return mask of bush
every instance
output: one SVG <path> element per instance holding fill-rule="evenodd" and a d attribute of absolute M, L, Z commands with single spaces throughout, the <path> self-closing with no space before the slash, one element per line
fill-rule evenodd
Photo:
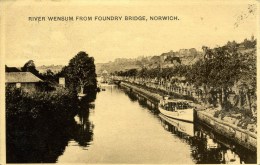
<path fill-rule="evenodd" d="M 76 110 L 75 107 L 77 103 L 77 99 L 75 95 L 72 94 L 68 91 L 64 89 L 60 88 L 52 92 L 42 92 L 26 93 L 19 89 L 9 88 L 6 91 L 6 114 L 7 120 L 9 117 L 13 117 L 22 115 L 26 115 L 26 117 L 30 117 L 30 118 L 34 119 L 38 117 L 42 117 L 41 115 L 48 113 L 51 113 L 52 115 L 63 116 L 63 117 L 69 115 L 75 114 Z"/>
<path fill-rule="evenodd" d="M 60 88 L 55 91 L 49 93 L 45 92 L 26 93 L 19 89 L 11 88 L 6 88 L 6 128 L 7 162 L 12 163 L 24 163 L 31 162 L 29 163 L 41 162 L 47 154 L 48 145 L 48 141 L 51 137 L 56 136 L 61 136 L 65 138 L 64 132 L 59 131 L 64 129 L 65 131 L 72 122 L 78 110 L 78 100 L 76 96 L 72 94 L 68 91 L 64 89 Z M 62 147 L 66 142 L 65 139 L 62 143 Z"/>

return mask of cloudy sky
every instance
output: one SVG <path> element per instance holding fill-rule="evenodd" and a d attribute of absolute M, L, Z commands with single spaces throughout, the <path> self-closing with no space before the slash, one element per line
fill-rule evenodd
<path fill-rule="evenodd" d="M 5 32 L 4 43 L 4 47 L 5 63 L 9 66 L 21 66 L 30 59 L 34 60 L 37 66 L 43 65 L 58 64 L 66 65 L 70 59 L 80 51 L 86 51 L 89 55 L 94 57 L 96 62 L 100 63 L 112 61 L 116 58 L 132 58 L 140 56 L 158 55 L 171 50 L 176 51 L 182 48 L 193 48 L 200 49 L 204 45 L 212 47 L 225 44 L 228 40 L 240 42 L 252 35 L 256 35 L 256 14 L 248 14 L 249 2 L 238 3 L 234 1 L 228 3 L 223 1 L 215 1 L 211 2 L 201 1 L 187 3 L 183 3 L 178 1 L 165 1 L 161 2 L 157 1 L 115 1 L 44 1 L 38 0 L 33 2 L 21 1 L 6 1 L 2 13 L 1 22 Z M 60 21 L 54 22 L 44 21 L 40 22 L 34 21 L 28 21 L 28 17 L 32 17 L 39 16 L 46 17 L 53 16 L 146 16 L 148 21 L 77 21 L 64 22 Z M 179 21 L 149 21 L 149 16 L 178 16 Z M 254 5 L 253 10 L 257 7 Z M 234 25 L 238 22 L 238 26 Z"/>

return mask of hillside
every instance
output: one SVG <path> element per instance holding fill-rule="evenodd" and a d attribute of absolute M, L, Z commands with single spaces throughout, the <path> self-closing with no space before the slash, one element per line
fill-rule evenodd
<path fill-rule="evenodd" d="M 49 65 L 47 66 L 43 65 L 35 68 L 41 73 L 45 73 L 48 69 L 52 71 L 53 73 L 57 73 L 62 70 L 63 67 L 65 66 L 61 65 Z"/>
<path fill-rule="evenodd" d="M 164 68 L 169 67 L 173 67 L 182 64 L 186 65 L 190 65 L 203 58 L 202 52 L 197 51 L 194 47 L 190 49 L 179 49 L 181 50 L 175 52 L 173 51 L 166 52 L 159 55 L 144 57 L 139 57 L 131 59 L 123 58 L 119 58 L 114 61 L 115 62 L 104 63 L 100 63 L 96 64 L 96 69 L 98 74 L 102 72 L 103 70 L 107 70 L 110 74 L 116 71 L 122 71 L 130 69 L 140 69 L 144 67 L 149 68 L 153 68 L 160 67 Z"/>

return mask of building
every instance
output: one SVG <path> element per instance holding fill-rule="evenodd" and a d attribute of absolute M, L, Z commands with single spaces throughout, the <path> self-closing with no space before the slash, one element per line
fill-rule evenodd
<path fill-rule="evenodd" d="M 22 72 L 21 68 L 15 67 L 9 67 L 5 65 L 5 72 Z"/>
<path fill-rule="evenodd" d="M 36 91 L 38 87 L 37 85 L 41 82 L 43 82 L 44 81 L 30 72 L 6 72 L 5 75 L 5 81 L 6 87 L 11 87 L 20 88 L 26 92 L 31 92 Z"/>
<path fill-rule="evenodd" d="M 64 77 L 60 77 L 59 80 L 59 84 L 60 86 L 65 87 L 65 78 Z"/>
<path fill-rule="evenodd" d="M 109 75 L 108 71 L 104 70 L 101 74 L 101 78 L 100 79 L 101 83 L 108 83 L 109 79 Z"/>

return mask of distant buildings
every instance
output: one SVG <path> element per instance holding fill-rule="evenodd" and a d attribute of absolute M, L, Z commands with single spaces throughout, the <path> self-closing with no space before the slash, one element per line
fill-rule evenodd
<path fill-rule="evenodd" d="M 101 75 L 100 79 L 101 83 L 108 83 L 109 79 L 109 74 L 105 69 L 101 74 Z"/>
<path fill-rule="evenodd" d="M 40 66 L 36 68 L 39 72 L 40 73 L 45 73 L 48 71 L 46 70 L 50 70 L 55 74 L 56 74 L 61 71 L 64 66 L 62 65 L 49 65 L 47 66 L 44 65 Z"/>

